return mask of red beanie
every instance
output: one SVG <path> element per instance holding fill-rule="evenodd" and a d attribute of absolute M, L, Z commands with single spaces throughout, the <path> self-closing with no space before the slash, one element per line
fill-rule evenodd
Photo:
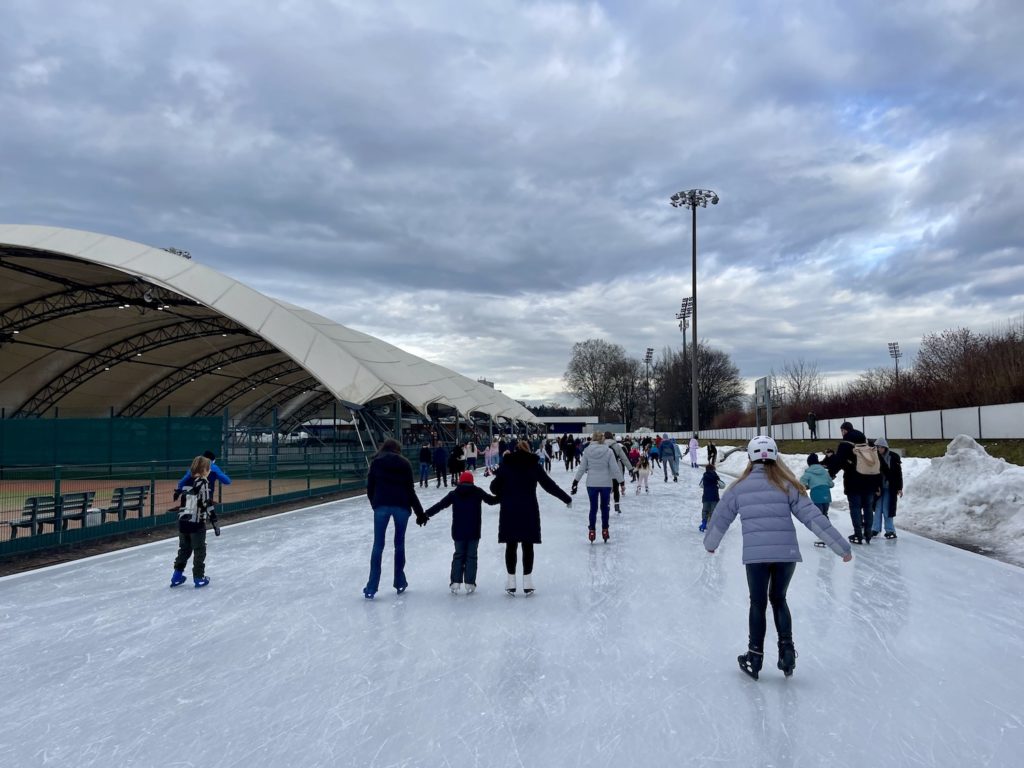
<path fill-rule="evenodd" d="M 468 471 L 463 471 L 459 477 L 459 483 L 465 483 L 474 484 L 474 477 L 472 472 Z"/>

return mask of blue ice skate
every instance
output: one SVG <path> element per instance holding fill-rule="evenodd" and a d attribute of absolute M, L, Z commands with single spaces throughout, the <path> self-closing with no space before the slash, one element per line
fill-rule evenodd
<path fill-rule="evenodd" d="M 196 589 L 204 587 L 209 584 L 210 580 L 209 577 L 202 577 L 194 578 L 194 586 Z"/>
<path fill-rule="evenodd" d="M 186 582 L 187 580 L 182 571 L 178 570 L 174 570 L 172 576 L 170 584 L 171 588 L 177 587 Z"/>

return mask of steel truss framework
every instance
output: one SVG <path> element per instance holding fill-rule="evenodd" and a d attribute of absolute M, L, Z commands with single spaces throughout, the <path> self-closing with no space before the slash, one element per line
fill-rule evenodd
<path fill-rule="evenodd" d="M 215 317 L 190 320 L 169 324 L 117 342 L 101 350 L 80 352 L 86 359 L 62 372 L 23 403 L 12 416 L 21 418 L 42 415 L 70 392 L 111 366 L 131 360 L 140 354 L 184 341 L 211 336 L 228 334 L 250 336 L 254 334 L 225 318 Z"/>
<path fill-rule="evenodd" d="M 178 388 L 200 376 L 216 372 L 225 366 L 251 359 L 272 355 L 282 354 L 274 346 L 264 341 L 256 341 L 243 344 L 210 354 L 206 354 L 199 360 L 189 364 L 184 368 L 174 371 L 149 388 L 121 409 L 117 416 L 130 417 L 140 416 Z"/>
<path fill-rule="evenodd" d="M 288 359 L 249 374 L 243 379 L 235 382 L 212 397 L 195 410 L 193 416 L 215 415 L 220 412 L 232 402 L 246 392 L 254 390 L 282 376 L 290 375 L 304 369 L 292 360 Z M 282 385 L 282 389 L 297 388 L 297 384 Z M 309 385 L 304 388 L 309 390 Z"/>

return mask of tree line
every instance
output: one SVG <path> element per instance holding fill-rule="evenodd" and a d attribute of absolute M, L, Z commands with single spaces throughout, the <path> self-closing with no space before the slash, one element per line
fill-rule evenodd
<path fill-rule="evenodd" d="M 667 347 L 650 363 L 628 356 L 624 348 L 600 339 L 589 339 L 575 344 L 564 376 L 567 390 L 582 403 L 578 410 L 588 415 L 597 415 L 602 422 L 623 422 L 627 432 L 645 426 L 657 430 L 692 431 L 691 396 L 691 348 L 684 352 Z M 709 425 L 718 414 L 740 407 L 744 393 L 738 370 L 727 354 L 702 341 L 697 346 L 698 377 L 697 382 L 699 424 Z M 537 415 L 555 415 L 547 413 L 534 408 Z"/>
<path fill-rule="evenodd" d="M 774 372 L 773 421 L 778 423 L 803 421 L 811 411 L 819 418 L 844 418 L 854 415 L 879 415 L 1018 402 L 1024 401 L 1024 321 L 1024 317 L 994 332 L 980 333 L 964 328 L 947 329 L 924 337 L 912 365 L 897 372 L 894 366 L 869 369 L 854 380 L 843 385 L 826 385 L 817 365 L 801 359 L 785 362 L 779 372 Z M 721 428 L 754 425 L 753 403 L 747 398 L 743 406 L 720 412 L 713 425 Z"/>

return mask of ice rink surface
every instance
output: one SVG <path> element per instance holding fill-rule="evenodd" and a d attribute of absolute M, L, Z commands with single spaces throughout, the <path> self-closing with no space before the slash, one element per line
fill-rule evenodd
<path fill-rule="evenodd" d="M 253 766 L 587 766 L 1019 766 L 1024 764 L 1024 570 L 908 534 L 855 549 L 855 561 L 845 565 L 798 524 L 803 557 L 789 592 L 799 659 L 792 679 L 774 669 L 774 628 L 769 628 L 765 669 L 757 683 L 740 673 L 735 658 L 746 646 L 747 595 L 737 522 L 714 557 L 702 551 L 699 523 L 699 471 L 684 467 L 678 485 L 654 476 L 649 496 L 629 495 L 612 521 L 610 544 L 588 544 L 583 490 L 571 510 L 541 492 L 544 543 L 537 548 L 534 597 L 504 595 L 503 548 L 496 541 L 496 508 L 485 507 L 477 594 L 449 595 L 450 509 L 407 534 L 409 591 L 398 597 L 390 587 L 392 555 L 386 551 L 381 589 L 375 601 L 362 599 L 372 537 L 370 509 L 364 497 L 224 528 L 221 538 L 209 537 L 208 589 L 168 588 L 176 539 L 0 580 L 4 669 L 0 707 L 0 766 L 248 767 Z M 844 535 L 851 531 L 845 509 L 832 517 Z M 445 492 L 432 487 L 420 493 L 426 507 Z M 571 479 L 558 464 L 552 475 L 566 489 Z"/>

